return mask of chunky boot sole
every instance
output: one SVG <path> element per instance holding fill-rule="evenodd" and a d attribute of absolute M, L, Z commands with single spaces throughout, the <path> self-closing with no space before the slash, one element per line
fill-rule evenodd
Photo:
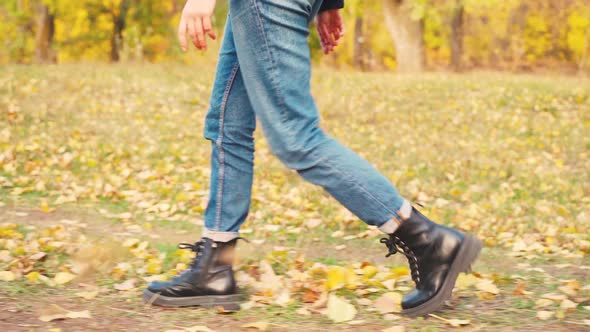
<path fill-rule="evenodd" d="M 173 297 L 163 296 L 158 293 L 154 293 L 146 289 L 143 292 L 143 301 L 148 304 L 166 307 L 179 307 L 198 306 L 206 308 L 215 308 L 220 307 L 227 312 L 234 312 L 240 310 L 240 303 L 244 300 L 243 295 L 239 294 L 225 295 L 195 296 L 191 297 Z"/>
<path fill-rule="evenodd" d="M 452 292 L 459 273 L 464 272 L 469 272 L 471 269 L 471 265 L 478 257 L 482 247 L 482 242 L 478 239 L 470 235 L 465 235 L 465 236 L 460 248 L 440 289 L 430 300 L 418 306 L 402 310 L 402 314 L 411 317 L 423 316 L 439 309 L 445 302 L 451 298 Z"/>

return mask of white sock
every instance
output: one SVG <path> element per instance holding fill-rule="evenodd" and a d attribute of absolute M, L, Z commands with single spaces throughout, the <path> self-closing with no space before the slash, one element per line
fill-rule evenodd
<path fill-rule="evenodd" d="M 405 199 L 401 207 L 397 212 L 401 220 L 396 216 L 394 217 L 378 228 L 381 231 L 387 234 L 392 234 L 398 229 L 402 222 L 410 218 L 412 210 L 412 206 L 410 202 Z"/>

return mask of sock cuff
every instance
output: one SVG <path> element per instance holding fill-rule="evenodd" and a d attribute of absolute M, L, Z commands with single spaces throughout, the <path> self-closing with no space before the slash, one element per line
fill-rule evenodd
<path fill-rule="evenodd" d="M 404 221 L 410 218 L 412 210 L 412 206 L 410 202 L 406 200 L 404 200 L 399 210 L 397 211 L 395 216 L 377 228 L 384 233 L 389 234 L 393 234 L 401 225 Z"/>
<path fill-rule="evenodd" d="M 216 242 L 228 242 L 235 239 L 239 237 L 239 232 L 228 232 L 216 231 L 205 228 L 203 228 L 202 237 L 205 237 L 210 239 Z"/>

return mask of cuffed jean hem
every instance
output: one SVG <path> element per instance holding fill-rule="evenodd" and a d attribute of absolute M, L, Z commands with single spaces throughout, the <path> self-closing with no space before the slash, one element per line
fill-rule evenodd
<path fill-rule="evenodd" d="M 228 242 L 235 239 L 239 237 L 239 232 L 229 232 L 215 231 L 204 228 L 203 230 L 202 237 L 204 238 L 208 238 L 216 242 Z"/>
<path fill-rule="evenodd" d="M 399 210 L 397 211 L 395 216 L 377 228 L 384 233 L 389 234 L 393 234 L 397 230 L 404 220 L 406 220 L 411 216 L 412 206 L 410 202 L 406 200 L 404 200 Z"/>

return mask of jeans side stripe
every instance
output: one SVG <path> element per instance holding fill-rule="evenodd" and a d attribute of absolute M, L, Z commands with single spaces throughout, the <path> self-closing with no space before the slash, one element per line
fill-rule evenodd
<path fill-rule="evenodd" d="M 225 113 L 230 92 L 239 69 L 239 63 L 236 62 L 230 75 L 229 80 L 224 93 L 220 109 L 219 130 L 219 136 L 216 142 L 219 152 L 219 166 L 217 198 L 216 215 L 215 230 L 219 230 L 221 226 L 222 203 L 223 197 L 223 190 L 225 167 L 225 157 L 223 147 L 224 125 L 224 121 Z"/>

